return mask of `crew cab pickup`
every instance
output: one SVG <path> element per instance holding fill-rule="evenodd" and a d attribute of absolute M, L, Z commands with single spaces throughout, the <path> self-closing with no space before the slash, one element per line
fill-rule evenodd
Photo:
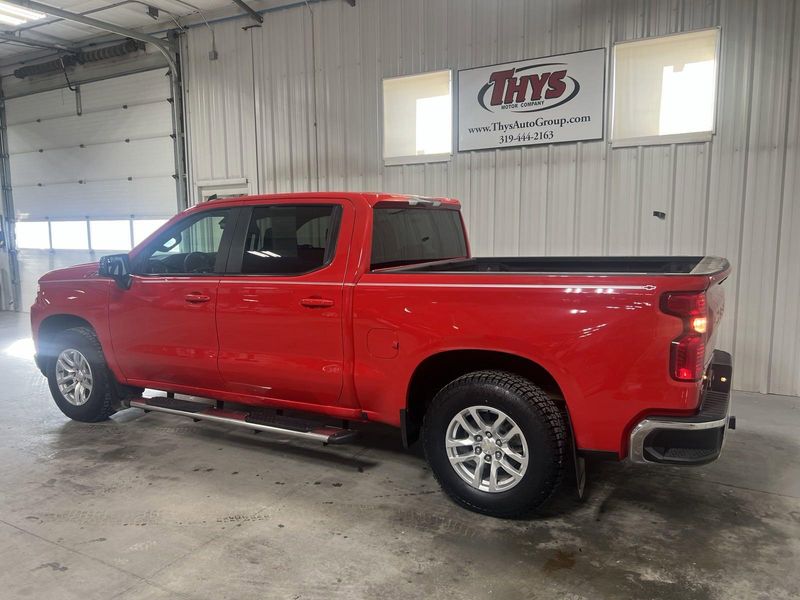
<path fill-rule="evenodd" d="M 731 268 L 724 258 L 692 256 L 472 258 L 458 201 L 403 195 L 329 192 L 215 199 L 181 212 L 128 254 L 106 256 L 97 263 L 56 270 L 43 276 L 31 315 L 37 362 L 60 409 L 73 420 L 103 421 L 119 409 L 134 407 L 334 443 L 351 441 L 361 422 L 379 422 L 398 427 L 407 446 L 421 437 L 432 471 L 446 492 L 463 506 L 492 515 L 511 516 L 529 511 L 549 498 L 569 464 L 591 454 L 643 463 L 701 465 L 718 457 L 730 418 L 731 357 L 714 346 L 724 307 L 724 282 Z M 144 388 L 166 392 L 163 397 L 142 397 Z"/>

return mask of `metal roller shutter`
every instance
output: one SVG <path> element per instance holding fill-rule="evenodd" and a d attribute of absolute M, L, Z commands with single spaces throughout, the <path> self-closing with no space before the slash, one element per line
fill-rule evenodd
<path fill-rule="evenodd" d="M 169 79 L 165 70 L 155 70 L 82 85 L 80 91 L 82 115 L 76 115 L 76 94 L 67 88 L 8 100 L 6 104 L 12 185 L 18 220 L 93 218 L 168 217 L 177 210 L 174 167 Z"/>
<path fill-rule="evenodd" d="M 164 68 L 80 85 L 80 103 L 74 91 L 66 88 L 6 100 L 11 177 L 14 199 L 23 310 L 33 301 L 37 279 L 48 270 L 72 264 L 97 260 L 100 255 L 125 250 L 178 210 L 176 189 L 169 76 Z"/>

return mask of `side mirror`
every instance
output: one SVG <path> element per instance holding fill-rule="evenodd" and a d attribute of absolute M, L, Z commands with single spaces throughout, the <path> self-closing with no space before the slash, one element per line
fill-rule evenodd
<path fill-rule="evenodd" d="M 131 273 L 130 260 L 128 254 L 118 254 L 100 257 L 98 274 L 102 277 L 112 278 L 121 289 L 128 289 L 131 285 Z"/>

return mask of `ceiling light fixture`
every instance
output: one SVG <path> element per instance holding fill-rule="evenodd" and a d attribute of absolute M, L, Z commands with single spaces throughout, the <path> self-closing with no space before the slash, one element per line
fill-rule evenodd
<path fill-rule="evenodd" d="M 44 13 L 38 12 L 0 1 L 0 22 L 15 26 L 23 24 L 27 22 L 41 19 L 46 16 Z"/>
<path fill-rule="evenodd" d="M 7 25 L 17 26 L 27 22 L 23 19 L 22 19 L 8 15 L 2 14 L 0 11 L 0 23 L 9 24 Z"/>

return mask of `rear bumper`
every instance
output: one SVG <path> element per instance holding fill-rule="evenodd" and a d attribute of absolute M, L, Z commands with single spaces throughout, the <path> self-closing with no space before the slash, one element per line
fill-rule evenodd
<path fill-rule="evenodd" d="M 716 350 L 713 356 L 699 412 L 689 417 L 652 416 L 642 420 L 630 431 L 629 456 L 632 462 L 680 465 L 700 465 L 708 463 L 718 458 L 724 443 L 726 428 L 735 428 L 735 418 L 730 415 L 730 390 L 732 375 L 732 359 L 729 353 Z"/>

